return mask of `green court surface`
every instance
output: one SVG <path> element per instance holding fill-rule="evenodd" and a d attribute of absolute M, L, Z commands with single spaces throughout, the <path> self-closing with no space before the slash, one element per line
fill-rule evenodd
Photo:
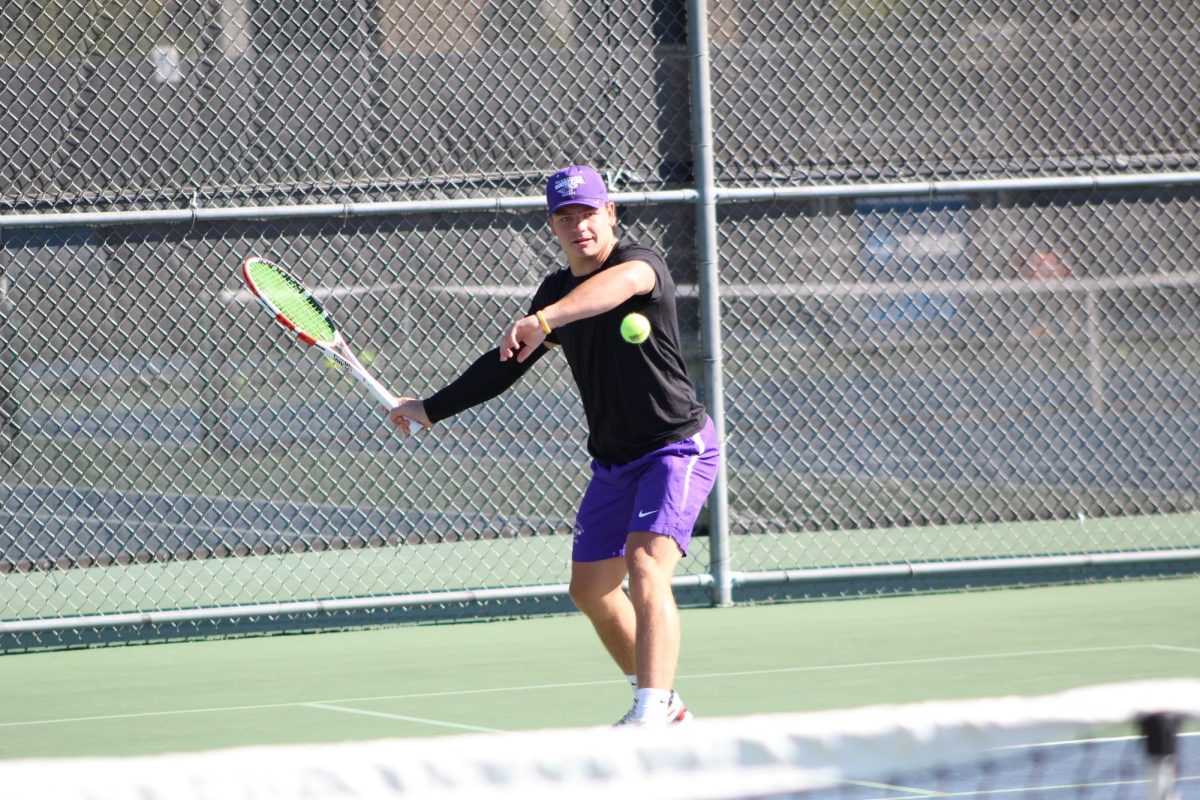
<path fill-rule="evenodd" d="M 0 657 L 0 757 L 142 754 L 260 744 L 311 742 L 608 724 L 624 713 L 631 691 L 611 665 L 582 615 L 565 615 L 481 623 L 409 626 L 347 632 L 28 653 Z M 684 610 L 685 643 L 677 686 L 696 715 L 715 716 L 851 707 L 869 704 L 1051 692 L 1082 685 L 1200 675 L 1200 578 Z"/>

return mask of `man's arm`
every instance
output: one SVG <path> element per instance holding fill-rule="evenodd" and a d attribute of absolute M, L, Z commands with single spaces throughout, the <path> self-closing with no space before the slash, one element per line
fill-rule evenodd
<path fill-rule="evenodd" d="M 397 406 L 389 411 L 389 419 L 408 436 L 412 431 L 410 422 L 415 421 L 427 428 L 437 422 L 494 398 L 510 388 L 546 350 L 544 346 L 535 357 L 520 363 L 514 362 L 502 363 L 495 349 L 483 354 L 456 379 L 435 394 L 424 400 L 408 397 L 401 397 Z"/>
<path fill-rule="evenodd" d="M 518 319 L 503 335 L 499 348 L 501 362 L 514 359 L 522 364 L 543 343 L 549 330 L 612 310 L 634 296 L 648 294 L 654 289 L 657 279 L 654 269 L 645 261 L 633 260 L 613 266 L 590 277 L 562 298 L 542 308 L 539 313 Z"/>

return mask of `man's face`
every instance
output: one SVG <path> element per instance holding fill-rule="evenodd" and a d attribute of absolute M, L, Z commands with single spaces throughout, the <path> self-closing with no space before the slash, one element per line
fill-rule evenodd
<path fill-rule="evenodd" d="M 569 261 L 578 260 L 591 260 L 606 256 L 615 237 L 615 205 L 611 202 L 596 210 L 584 205 L 567 205 L 555 211 L 549 218 L 552 230 Z"/>

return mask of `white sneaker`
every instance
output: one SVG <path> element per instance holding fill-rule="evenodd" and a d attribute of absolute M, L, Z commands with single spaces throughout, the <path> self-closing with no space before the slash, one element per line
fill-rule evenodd
<path fill-rule="evenodd" d="M 688 709 L 676 692 L 672 690 L 664 716 L 648 719 L 637 719 L 637 703 L 635 702 L 622 718 L 612 725 L 614 727 L 632 726 L 643 727 L 665 727 L 690 723 L 694 719 L 693 715 Z"/>
<path fill-rule="evenodd" d="M 668 725 L 681 725 L 690 723 L 694 718 L 693 714 L 689 711 L 677 693 L 673 689 L 668 705 L 667 711 Z"/>
<path fill-rule="evenodd" d="M 641 724 L 636 718 L 637 706 L 636 702 L 634 702 L 624 716 L 612 725 L 614 728 L 626 726 L 637 726 Z"/>

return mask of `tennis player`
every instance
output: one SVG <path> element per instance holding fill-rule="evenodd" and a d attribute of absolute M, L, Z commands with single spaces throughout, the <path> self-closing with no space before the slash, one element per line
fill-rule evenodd
<path fill-rule="evenodd" d="M 578 511 L 573 543 L 570 596 L 592 623 L 603 645 L 634 687 L 634 704 L 617 725 L 664 726 L 688 722 L 692 716 L 673 687 L 680 649 L 680 620 L 671 585 L 673 572 L 688 548 L 693 527 L 715 480 L 720 456 L 714 428 L 687 375 L 681 349 L 673 280 L 661 255 L 648 248 L 618 239 L 616 209 L 599 174 L 589 166 L 571 166 L 550 175 L 546 187 L 550 229 L 561 247 L 567 266 L 549 275 L 535 292 L 527 314 L 509 325 L 496 348 L 481 356 L 449 385 L 424 400 L 404 396 L 388 416 L 407 435 L 413 420 L 427 426 L 502 394 L 553 347 L 562 347 L 580 394 L 588 423 L 592 476 Z M 633 311 L 649 319 L 652 333 L 642 344 L 627 343 L 620 334 L 621 321 Z M 628 596 L 621 588 L 628 575 Z"/>

